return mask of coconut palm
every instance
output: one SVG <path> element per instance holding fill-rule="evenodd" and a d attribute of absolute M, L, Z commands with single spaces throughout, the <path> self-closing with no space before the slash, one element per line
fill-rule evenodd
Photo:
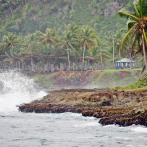
<path fill-rule="evenodd" d="M 48 28 L 47 28 L 45 33 L 42 33 L 41 40 L 42 44 L 50 46 L 51 45 L 57 44 L 58 42 L 58 36 L 55 30 Z"/>
<path fill-rule="evenodd" d="M 72 34 L 75 38 L 78 33 L 80 27 L 75 23 L 72 23 L 68 25 L 64 28 L 66 28 L 66 33 L 67 31 L 71 33 L 72 33 Z"/>
<path fill-rule="evenodd" d="M 68 64 L 68 70 L 72 69 L 71 68 L 71 66 L 70 55 L 72 51 L 77 51 L 74 49 L 74 45 L 76 41 L 75 35 L 69 31 L 65 31 L 67 32 L 64 32 L 64 35 L 62 39 L 60 45 L 61 43 L 62 48 L 66 50 L 67 54 Z"/>
<path fill-rule="evenodd" d="M 141 47 L 143 53 L 145 66 L 146 71 L 147 73 L 147 61 L 146 57 L 147 43 L 147 39 L 146 35 L 147 29 L 147 0 L 134 0 L 133 5 L 133 12 L 125 10 L 124 8 L 119 11 L 118 14 L 122 17 L 124 17 L 128 19 L 128 31 L 124 38 L 123 38 L 121 47 L 123 48 L 123 46 L 128 37 L 129 37 L 131 34 L 133 38 L 133 35 L 138 41 L 138 39 L 141 40 L 141 45 L 138 45 Z M 140 42 L 138 43 L 140 44 Z"/>
<path fill-rule="evenodd" d="M 13 66 L 15 62 L 16 57 L 13 51 L 13 49 L 11 49 L 11 50 L 8 54 L 7 52 L 5 53 L 6 57 L 4 60 L 4 63 L 7 63 L 8 62 L 10 66 Z"/>
<path fill-rule="evenodd" d="M 24 45 L 22 49 L 22 53 L 27 55 L 25 56 L 30 59 L 31 67 L 31 69 L 34 73 L 35 71 L 34 61 L 35 57 L 37 57 L 40 51 L 40 44 L 39 43 L 35 41 L 30 41 L 32 42 L 29 42 L 25 44 Z"/>
<path fill-rule="evenodd" d="M 12 33 L 8 33 L 8 35 L 4 35 L 3 40 L 3 44 L 2 42 L 4 51 L 7 51 L 18 45 L 20 42 L 19 37 L 18 39 L 18 35 L 17 37 L 16 35 Z"/>
<path fill-rule="evenodd" d="M 95 58 L 95 61 L 96 63 L 100 63 L 101 67 L 102 70 L 103 68 L 103 66 L 107 61 L 111 59 L 111 55 L 112 55 L 109 51 L 108 49 L 104 48 L 102 50 L 101 46 L 97 46 L 96 48 L 92 49 L 92 53 L 91 57 Z"/>
<path fill-rule="evenodd" d="M 84 64 L 85 60 L 84 62 L 85 58 L 85 53 L 86 49 L 90 49 L 89 50 L 97 46 L 96 35 L 95 30 L 91 29 L 89 26 L 85 26 L 81 28 L 80 37 L 79 35 L 80 42 L 80 46 L 84 47 L 83 48 L 83 57 L 82 62 L 83 68 L 84 70 Z"/>
<path fill-rule="evenodd" d="M 60 62 L 61 64 L 64 60 L 65 63 L 66 59 L 66 53 L 64 49 L 61 49 L 59 45 L 54 45 L 56 46 L 51 46 L 50 50 L 49 51 L 49 56 L 55 68 L 55 71 L 59 71 L 57 70 L 60 69 Z"/>

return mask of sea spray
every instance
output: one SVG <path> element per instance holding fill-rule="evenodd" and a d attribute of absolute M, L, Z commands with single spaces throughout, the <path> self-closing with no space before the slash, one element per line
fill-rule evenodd
<path fill-rule="evenodd" d="M 23 103 L 27 103 L 39 98 L 40 98 L 46 95 L 46 93 L 42 91 L 38 93 L 37 89 L 36 91 L 34 80 L 24 75 L 19 72 L 17 72 L 13 70 L 9 71 L 8 71 L 1 73 L 0 74 L 0 81 L 1 85 L 0 96 L 0 112 L 17 111 L 18 108 L 16 106 L 21 104 Z"/>

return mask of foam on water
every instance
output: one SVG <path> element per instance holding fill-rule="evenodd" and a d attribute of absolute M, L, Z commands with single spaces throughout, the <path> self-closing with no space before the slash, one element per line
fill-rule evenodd
<path fill-rule="evenodd" d="M 137 133 L 147 133 L 147 128 L 142 126 L 140 126 L 138 127 L 132 128 L 131 130 Z"/>
<path fill-rule="evenodd" d="M 6 72 L 0 73 L 0 82 L 2 86 L 1 85 L 0 96 L 0 112 L 4 112 L 17 111 L 18 108 L 15 106 L 22 104 L 22 103 L 26 103 L 31 102 L 31 101 L 36 99 L 41 98 L 47 94 L 43 91 L 41 91 L 38 93 L 35 87 L 34 81 L 26 76 L 18 72 L 14 71 L 8 71 Z"/>
<path fill-rule="evenodd" d="M 84 128 L 87 127 L 91 127 L 101 125 L 97 123 L 99 122 L 93 122 L 85 123 L 85 122 L 81 124 L 75 124 L 74 127 Z"/>

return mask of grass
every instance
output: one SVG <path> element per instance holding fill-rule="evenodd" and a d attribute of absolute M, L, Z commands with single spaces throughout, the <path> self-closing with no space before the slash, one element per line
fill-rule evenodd
<path fill-rule="evenodd" d="M 143 68 L 138 68 L 130 69 L 126 68 L 124 69 L 111 69 L 99 70 L 96 71 L 106 71 L 111 72 L 124 71 L 141 71 L 142 69 Z"/>
<path fill-rule="evenodd" d="M 113 88 L 114 89 L 120 90 L 131 91 L 139 91 L 137 92 L 142 91 L 147 91 L 147 74 L 144 75 L 138 79 L 139 80 L 134 83 L 129 85 L 128 85 L 124 87 L 119 87 L 121 86 Z"/>
<path fill-rule="evenodd" d="M 57 74 L 55 73 L 51 74 L 47 74 L 49 75 L 41 74 L 37 74 L 33 77 L 36 82 L 39 86 L 48 87 L 52 86 L 54 83 L 54 76 Z"/>
<path fill-rule="evenodd" d="M 61 86 L 66 85 L 64 86 L 70 85 L 71 87 L 76 84 L 79 83 L 79 87 L 83 86 L 83 82 L 85 83 L 84 86 L 86 86 L 88 88 L 106 88 L 117 87 L 113 89 L 116 89 L 121 90 L 134 89 L 144 87 L 140 84 L 142 83 L 137 83 L 137 81 L 139 78 L 141 69 L 131 69 L 133 70 L 127 69 L 123 69 L 119 70 L 113 69 L 106 69 L 108 70 L 104 70 L 90 71 L 90 74 L 83 73 L 83 74 L 75 72 L 57 72 L 49 74 L 37 74 L 33 76 L 34 79 L 39 86 L 47 87 L 51 87 L 56 85 Z M 124 86 L 126 87 L 121 87 Z"/>
<path fill-rule="evenodd" d="M 145 87 L 133 89 L 124 90 L 127 91 L 140 92 L 146 92 L 147 90 L 147 86 L 143 86 Z"/>

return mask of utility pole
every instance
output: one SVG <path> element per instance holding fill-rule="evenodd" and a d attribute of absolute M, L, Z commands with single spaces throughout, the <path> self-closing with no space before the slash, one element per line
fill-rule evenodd
<path fill-rule="evenodd" d="M 114 49 L 115 51 L 114 44 L 114 35 L 113 38 L 113 65 L 115 69 L 115 64 L 114 60 L 115 56 Z"/>

